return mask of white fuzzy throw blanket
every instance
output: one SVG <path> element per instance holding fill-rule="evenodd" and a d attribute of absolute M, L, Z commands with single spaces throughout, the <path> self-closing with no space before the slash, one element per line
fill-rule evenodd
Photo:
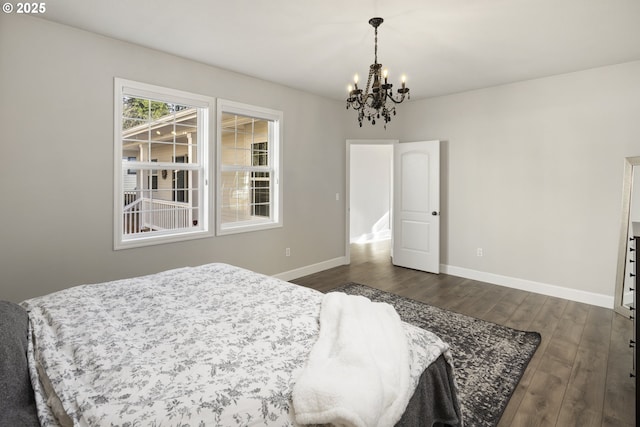
<path fill-rule="evenodd" d="M 364 297 L 335 292 L 325 295 L 321 306 L 319 338 L 312 349 L 306 366 L 301 373 L 293 389 L 293 405 L 297 422 L 301 424 L 320 424 L 329 423 L 342 426 L 369 427 L 393 426 L 401 417 L 412 394 L 410 375 L 408 342 L 399 316 L 393 307 L 387 303 L 373 302 Z"/>

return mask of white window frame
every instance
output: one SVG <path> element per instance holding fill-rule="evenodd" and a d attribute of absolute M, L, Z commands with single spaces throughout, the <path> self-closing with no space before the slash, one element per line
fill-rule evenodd
<path fill-rule="evenodd" d="M 222 182 L 222 172 L 243 169 L 241 168 L 222 164 L 222 113 L 229 113 L 271 121 L 269 128 L 269 170 L 271 175 L 270 202 L 271 213 L 270 218 L 257 218 L 252 220 L 222 223 L 222 201 L 223 193 L 221 189 L 217 187 L 216 212 L 216 235 L 224 235 L 277 228 L 283 226 L 282 214 L 283 210 L 282 183 L 283 170 L 282 163 L 283 129 L 283 112 L 278 110 L 255 106 L 224 99 L 217 99 L 217 163 L 216 174 L 218 185 Z"/>
<path fill-rule="evenodd" d="M 114 250 L 147 246 L 210 237 L 214 235 L 211 216 L 213 211 L 210 189 L 211 173 L 210 167 L 211 161 L 209 151 L 211 128 L 215 111 L 215 98 L 115 77 L 114 82 L 114 198 L 113 202 L 114 216 L 113 226 L 114 244 Z M 123 176 L 126 169 L 122 157 L 123 146 L 122 141 L 123 96 L 133 96 L 171 103 L 193 106 L 198 108 L 197 117 L 197 142 L 196 146 L 198 163 L 184 165 L 185 169 L 196 170 L 201 178 L 199 183 L 198 200 L 199 213 L 197 225 L 188 229 L 166 230 L 160 233 L 141 233 L 134 235 L 125 235 L 123 230 L 124 226 L 123 198 L 124 190 Z M 170 164 L 155 163 L 144 167 L 151 169 L 166 169 Z"/>

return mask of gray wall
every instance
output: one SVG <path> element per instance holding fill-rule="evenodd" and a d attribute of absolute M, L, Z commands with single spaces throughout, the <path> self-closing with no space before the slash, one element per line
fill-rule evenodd
<path fill-rule="evenodd" d="M 327 123 L 341 123 L 344 107 L 341 103 L 123 42 L 31 17 L 0 14 L 0 122 L 3 165 L 0 169 L 0 193 L 3 199 L 0 225 L 0 298 L 17 301 L 82 283 L 91 283 L 155 272 L 174 267 L 218 261 L 231 263 L 268 274 L 281 273 L 344 255 L 344 197 L 336 202 L 335 193 L 344 193 L 344 129 Z M 113 251 L 113 80 L 115 76 L 284 111 L 284 228 L 142 248 Z M 291 247 L 291 257 L 285 257 L 285 247 Z"/>

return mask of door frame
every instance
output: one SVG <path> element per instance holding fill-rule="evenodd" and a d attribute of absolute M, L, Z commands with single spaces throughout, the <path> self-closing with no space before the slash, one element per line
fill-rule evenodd
<path fill-rule="evenodd" d="M 351 157 L 350 153 L 352 145 L 392 145 L 399 143 L 399 139 L 346 139 L 346 158 L 345 195 L 345 264 L 350 264 L 350 187 Z M 393 185 L 393 172 L 392 170 L 391 179 Z M 393 191 L 393 186 L 391 186 L 391 191 Z M 392 215 L 391 210 L 390 213 Z"/>

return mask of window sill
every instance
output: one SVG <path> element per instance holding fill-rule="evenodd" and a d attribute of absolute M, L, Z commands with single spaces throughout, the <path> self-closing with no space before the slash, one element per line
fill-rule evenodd
<path fill-rule="evenodd" d="M 114 242 L 114 250 L 118 250 L 141 247 L 152 246 L 162 244 L 179 242 L 198 239 L 214 237 L 214 233 L 211 231 L 206 231 L 198 230 L 196 231 L 185 232 L 180 234 L 164 235 L 151 235 L 148 237 L 144 236 L 144 237 L 139 236 L 134 239 L 123 240 Z"/>
<path fill-rule="evenodd" d="M 218 236 L 225 235 L 257 231 L 270 229 L 277 228 L 282 228 L 282 222 L 246 221 L 248 222 L 236 223 L 232 225 L 223 225 L 218 228 L 217 233 Z"/>

